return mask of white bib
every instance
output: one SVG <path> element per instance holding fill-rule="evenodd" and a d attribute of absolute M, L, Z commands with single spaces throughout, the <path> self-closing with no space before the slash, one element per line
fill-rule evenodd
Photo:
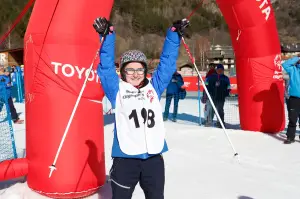
<path fill-rule="evenodd" d="M 120 81 L 119 85 L 119 89 L 116 100 L 115 117 L 116 121 L 117 135 L 121 151 L 128 155 L 137 155 L 146 153 L 153 154 L 157 154 L 161 152 L 164 146 L 165 136 L 165 131 L 161 106 L 157 94 L 155 90 L 150 82 L 144 87 L 139 90 L 127 82 Z"/>

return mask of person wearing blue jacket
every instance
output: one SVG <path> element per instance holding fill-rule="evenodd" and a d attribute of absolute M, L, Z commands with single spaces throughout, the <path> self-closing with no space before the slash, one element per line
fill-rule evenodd
<path fill-rule="evenodd" d="M 205 83 L 207 87 L 209 94 L 210 94 L 215 106 L 222 121 L 225 126 L 224 119 L 224 110 L 225 98 L 228 97 L 231 89 L 230 82 L 229 78 L 225 75 L 224 74 L 224 67 L 221 63 L 216 66 L 216 74 L 213 74 L 207 78 Z M 214 116 L 214 111 L 211 115 L 211 118 L 208 118 L 208 120 L 212 121 Z M 219 120 L 216 125 L 217 127 L 221 128 L 221 124 Z"/>
<path fill-rule="evenodd" d="M 12 98 L 12 86 L 11 84 L 10 73 L 3 68 L 5 67 L 1 67 L 0 70 L 0 83 L 4 86 L 6 87 L 6 99 L 8 103 L 10 111 L 12 121 L 16 124 L 21 124 L 25 121 L 20 119 L 15 108 Z"/>
<path fill-rule="evenodd" d="M 165 122 L 168 118 L 169 114 L 169 110 L 172 99 L 173 98 L 174 98 L 173 115 L 172 121 L 175 122 L 177 121 L 177 116 L 179 99 L 179 95 L 182 89 L 182 87 L 184 84 L 183 78 L 182 78 L 181 74 L 176 71 L 173 75 L 169 84 L 166 91 L 166 101 L 164 114 L 163 118 Z"/>
<path fill-rule="evenodd" d="M 289 122 L 287 132 L 287 139 L 283 142 L 286 144 L 290 144 L 294 142 L 295 142 L 295 137 L 297 120 L 300 113 L 300 56 L 297 56 L 292 58 L 285 61 L 282 65 L 284 69 L 288 74 L 290 79 L 289 82 L 289 93 L 288 106 L 288 110 Z"/>
<path fill-rule="evenodd" d="M 144 192 L 146 199 L 163 199 L 164 195 L 165 173 L 164 162 L 162 154 L 168 150 L 165 138 L 165 131 L 160 102 L 160 98 L 176 69 L 176 62 L 178 57 L 180 44 L 180 36 L 189 23 L 186 19 L 177 21 L 168 31 L 160 58 L 160 62 L 156 70 L 153 74 L 151 80 L 146 79 L 147 71 L 147 59 L 144 53 L 138 50 L 130 50 L 122 54 L 120 61 L 120 71 L 121 79 L 117 76 L 115 65 L 115 40 L 116 36 L 111 23 L 104 18 L 97 18 L 93 25 L 95 29 L 99 34 L 100 38 L 105 37 L 105 39 L 100 50 L 100 63 L 98 67 L 98 72 L 104 92 L 115 110 L 115 120 L 114 137 L 112 151 L 113 164 L 110 171 L 110 177 L 113 199 L 130 199 L 137 183 L 139 183 Z"/>

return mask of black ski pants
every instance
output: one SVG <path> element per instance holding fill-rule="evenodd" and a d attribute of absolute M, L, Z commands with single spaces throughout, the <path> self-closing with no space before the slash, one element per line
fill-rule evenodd
<path fill-rule="evenodd" d="M 291 96 L 290 97 L 288 101 L 288 114 L 289 120 L 287 132 L 287 138 L 293 140 L 295 137 L 297 121 L 300 113 L 300 98 Z"/>
<path fill-rule="evenodd" d="M 144 193 L 146 199 L 164 199 L 164 192 L 165 176 L 164 161 L 162 155 L 156 155 L 144 160 L 143 159 L 123 158 L 114 158 L 112 167 L 110 173 L 110 178 L 112 190 L 112 199 L 131 199 L 133 193 L 138 181 Z"/>

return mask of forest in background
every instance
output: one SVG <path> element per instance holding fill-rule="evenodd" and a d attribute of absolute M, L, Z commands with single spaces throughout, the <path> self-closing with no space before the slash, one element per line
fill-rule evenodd
<path fill-rule="evenodd" d="M 188 16 L 191 11 L 197 6 L 200 0 L 115 0 L 111 16 L 111 20 L 114 25 L 117 32 L 122 33 L 117 35 L 116 51 L 117 57 L 126 50 L 131 49 L 141 49 L 150 58 L 155 59 L 159 58 L 163 42 L 166 29 L 171 25 L 173 21 Z M 231 45 L 231 42 L 226 23 L 215 1 L 210 0 L 206 0 L 202 7 L 195 13 L 191 19 L 191 25 L 187 32 L 187 42 L 197 58 L 200 51 L 207 51 L 211 45 L 215 44 L 224 45 Z M 278 30 L 281 42 L 287 44 L 296 43 L 300 43 L 300 0 L 276 0 L 272 1 L 276 16 Z M 9 28 L 28 1 L 29 0 L 1 0 L 0 15 L 0 35 L 3 35 Z M 9 37 L 0 48 L 4 49 L 11 48 L 23 47 L 23 39 L 28 21 L 30 16 L 30 12 L 28 12 L 17 26 Z M 180 51 L 179 60 L 186 61 L 187 57 L 183 48 Z"/>

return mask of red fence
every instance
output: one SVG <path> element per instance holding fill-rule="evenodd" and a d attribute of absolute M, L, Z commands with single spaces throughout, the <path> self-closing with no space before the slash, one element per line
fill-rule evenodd
<path fill-rule="evenodd" d="M 184 79 L 184 84 L 185 86 L 187 91 L 198 91 L 198 77 L 196 76 L 186 76 L 182 78 Z M 237 84 L 236 77 L 230 77 L 231 90 L 231 94 L 236 94 L 238 93 L 237 88 Z M 203 92 L 203 86 L 201 82 L 200 83 L 200 91 Z M 205 77 L 202 77 L 204 81 L 205 81 Z"/>
<path fill-rule="evenodd" d="M 183 76 L 184 81 L 184 85 L 187 91 L 198 91 L 198 77 L 196 76 Z M 238 94 L 237 87 L 237 81 L 235 76 L 231 77 L 229 77 L 230 82 L 231 86 L 231 94 Z M 200 83 L 200 91 L 203 92 L 203 86 L 201 82 Z M 147 78 L 151 78 L 151 75 L 149 74 L 147 74 Z M 203 75 L 202 77 L 205 82 L 205 78 Z"/>

